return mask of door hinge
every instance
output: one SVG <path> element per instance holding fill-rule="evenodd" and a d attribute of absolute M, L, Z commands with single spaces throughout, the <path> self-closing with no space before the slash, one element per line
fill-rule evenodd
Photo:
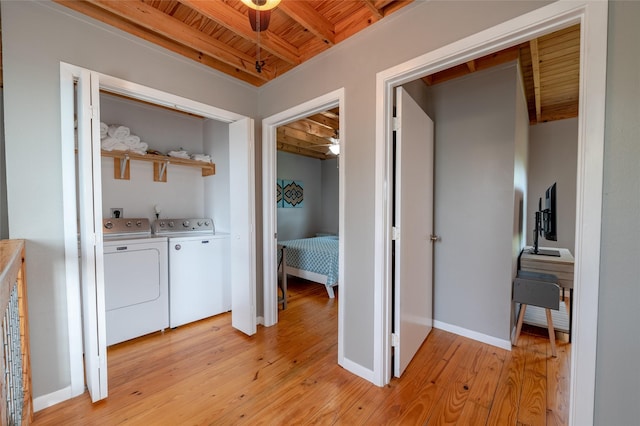
<path fill-rule="evenodd" d="M 399 345 L 399 337 L 397 334 L 393 333 L 391 335 L 391 346 L 394 347 L 398 347 Z"/>
<path fill-rule="evenodd" d="M 400 130 L 400 121 L 398 117 L 393 117 L 393 131 L 396 131 Z"/>
<path fill-rule="evenodd" d="M 97 109 L 94 105 L 90 105 L 89 108 L 89 114 L 91 119 L 96 119 L 97 117 Z"/>
<path fill-rule="evenodd" d="M 400 238 L 400 229 L 394 226 L 393 228 L 392 226 L 392 240 L 399 240 Z"/>

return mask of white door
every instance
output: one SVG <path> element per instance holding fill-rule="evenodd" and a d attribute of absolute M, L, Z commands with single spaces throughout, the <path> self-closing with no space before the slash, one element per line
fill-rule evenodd
<path fill-rule="evenodd" d="M 396 138 L 395 186 L 394 303 L 394 376 L 400 377 L 431 330 L 433 321 L 433 297 L 432 292 L 433 248 L 431 238 L 433 231 L 433 163 L 434 147 L 433 122 L 404 89 L 400 87 L 396 89 L 396 109 L 397 115 Z"/>
<path fill-rule="evenodd" d="M 231 284 L 232 326 L 248 335 L 256 334 L 256 281 L 255 258 L 255 207 L 254 142 L 253 119 L 244 118 L 229 125 L 230 197 L 230 278 Z"/>
<path fill-rule="evenodd" d="M 78 180 L 81 253 L 81 274 L 85 370 L 87 387 L 93 402 L 107 397 L 106 329 L 102 229 L 101 178 L 100 136 L 99 131 L 99 87 L 96 75 L 84 70 L 77 81 L 78 150 Z"/>

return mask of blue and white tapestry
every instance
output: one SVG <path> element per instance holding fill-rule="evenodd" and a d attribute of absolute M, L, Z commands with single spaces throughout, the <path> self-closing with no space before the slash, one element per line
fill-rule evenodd
<path fill-rule="evenodd" d="M 303 185 L 302 181 L 286 180 L 282 180 L 282 189 L 283 207 L 288 208 L 302 208 L 304 199 Z"/>
<path fill-rule="evenodd" d="M 283 181 L 280 179 L 278 179 L 276 185 L 276 204 L 277 208 L 280 208 L 284 207 L 283 202 Z"/>

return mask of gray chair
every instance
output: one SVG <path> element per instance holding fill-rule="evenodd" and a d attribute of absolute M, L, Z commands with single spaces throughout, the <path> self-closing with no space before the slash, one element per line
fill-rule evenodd
<path fill-rule="evenodd" d="M 513 345 L 517 346 L 518 339 L 521 331 L 527 305 L 537 306 L 545 308 L 548 330 L 552 351 L 552 356 L 556 358 L 555 331 L 550 309 L 558 310 L 560 301 L 560 288 L 557 282 L 557 276 L 550 274 L 539 273 L 524 271 L 518 271 L 517 277 L 515 278 L 513 286 L 513 301 L 521 304 Z"/>

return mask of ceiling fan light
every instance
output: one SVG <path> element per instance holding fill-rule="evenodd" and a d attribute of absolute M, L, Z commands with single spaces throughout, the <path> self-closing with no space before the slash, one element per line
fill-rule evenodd
<path fill-rule="evenodd" d="M 273 9 L 278 6 L 281 0 L 241 0 L 243 4 L 250 8 L 254 10 L 263 11 L 267 11 Z"/>
<path fill-rule="evenodd" d="M 340 145 L 336 144 L 333 144 L 328 146 L 329 150 L 333 155 L 339 155 L 340 151 Z"/>

